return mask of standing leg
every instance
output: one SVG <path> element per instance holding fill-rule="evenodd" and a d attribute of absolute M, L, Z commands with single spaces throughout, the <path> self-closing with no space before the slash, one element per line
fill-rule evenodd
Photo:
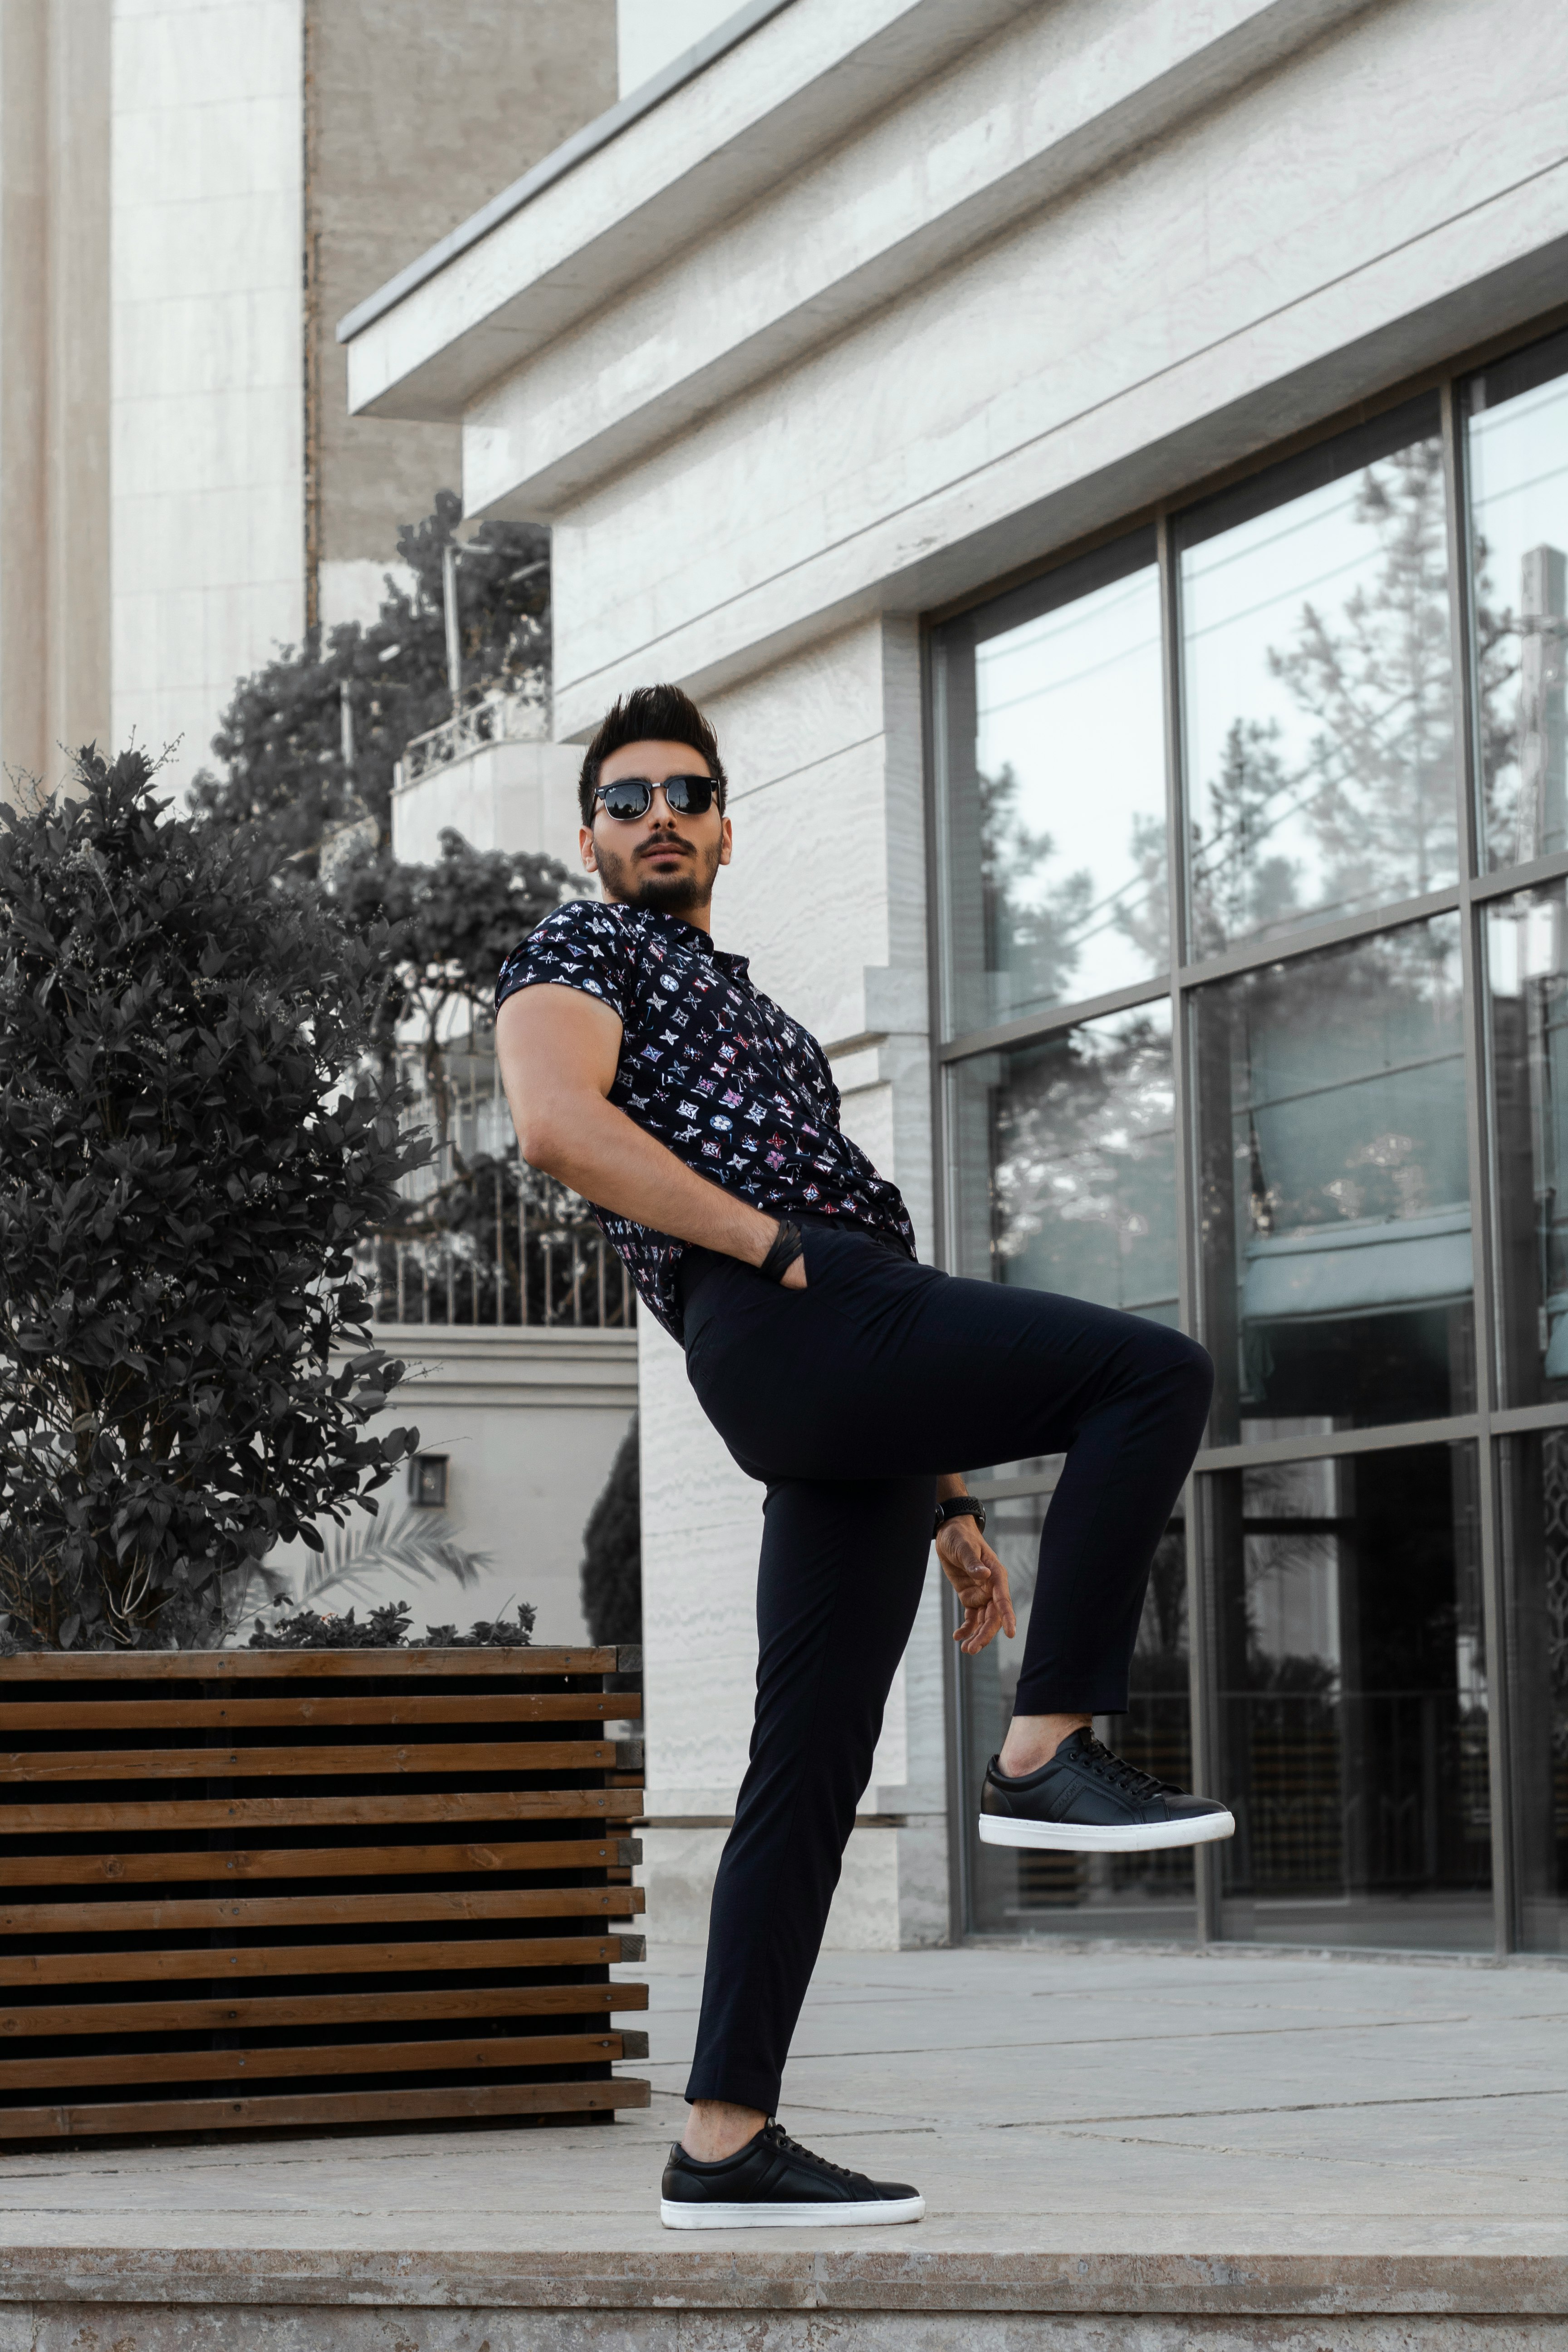
<path fill-rule="evenodd" d="M 889 1688 L 913 1625 L 929 1556 L 935 1479 L 919 1477 L 837 1483 L 789 1479 L 769 1486 L 758 1590 L 759 1654 L 757 1709 L 749 1765 L 714 1887 L 702 2009 L 688 2101 L 725 2101 L 771 2116 L 776 2108 L 784 2061 L 818 1950 L 859 1796 L 867 1785 Z"/>

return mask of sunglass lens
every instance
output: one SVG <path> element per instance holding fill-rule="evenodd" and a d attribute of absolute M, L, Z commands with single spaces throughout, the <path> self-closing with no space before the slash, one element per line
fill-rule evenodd
<path fill-rule="evenodd" d="M 651 787 L 646 780 L 632 779 L 613 783 L 602 790 L 602 799 L 606 814 L 613 819 L 620 821 L 636 821 L 646 814 L 651 803 Z"/>
<path fill-rule="evenodd" d="M 690 776 L 676 776 L 668 780 L 665 786 L 666 796 L 671 809 L 679 814 L 695 815 L 705 814 L 711 805 L 713 788 L 710 779 Z"/>

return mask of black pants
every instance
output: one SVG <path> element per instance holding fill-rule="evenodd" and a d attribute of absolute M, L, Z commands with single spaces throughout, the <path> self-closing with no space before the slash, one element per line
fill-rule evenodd
<path fill-rule="evenodd" d="M 1051 1294 L 952 1277 L 844 1229 L 804 1219 L 807 1288 L 784 1290 L 734 1259 L 693 1250 L 682 1264 L 688 1370 L 701 1406 L 742 1468 L 767 1486 L 758 1591 L 758 1695 L 749 1764 L 715 1883 L 700 2025 L 687 2099 L 723 2099 L 772 2114 L 860 1796 L 868 1782 L 888 1692 L 912 1625 L 927 1568 L 937 1475 L 1038 1454 L 1067 1454 L 1042 1534 L 1040 1565 L 1016 1704 L 1019 1713 L 1117 1713 L 1127 1706 L 1129 1667 L 1152 1555 L 1186 1475 L 1207 1413 L 1213 1372 L 1204 1349 L 1180 1334 L 1136 1317 Z"/>

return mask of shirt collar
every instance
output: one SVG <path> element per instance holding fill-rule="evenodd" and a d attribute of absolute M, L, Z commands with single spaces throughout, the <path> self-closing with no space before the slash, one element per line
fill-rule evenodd
<path fill-rule="evenodd" d="M 744 982 L 749 980 L 749 958 L 717 949 L 710 933 L 689 922 L 680 916 L 658 909 L 638 909 L 643 920 L 659 928 L 671 943 L 698 952 L 712 961 L 731 979 Z"/>

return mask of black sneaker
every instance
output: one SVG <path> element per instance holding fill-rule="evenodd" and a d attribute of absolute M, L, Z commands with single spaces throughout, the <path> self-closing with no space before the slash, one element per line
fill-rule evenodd
<path fill-rule="evenodd" d="M 795 2142 L 773 2120 L 738 2152 L 716 2162 L 698 2161 L 674 2144 L 662 2179 L 661 2220 L 665 2226 L 680 2229 L 799 2226 L 859 2226 L 917 2221 L 925 2214 L 924 2198 L 912 2187 L 876 2181 L 824 2159 Z"/>
<path fill-rule="evenodd" d="M 1021 1848 L 1077 1852 L 1134 1852 L 1191 1845 L 1229 1838 L 1235 1832 L 1235 1819 L 1222 1803 L 1189 1794 L 1133 1767 L 1104 1747 L 1088 1728 L 1080 1727 L 1061 1743 L 1050 1761 L 1032 1773 L 1014 1778 L 1004 1774 L 995 1757 L 988 1766 L 981 1801 L 979 1832 L 982 1843 Z"/>

